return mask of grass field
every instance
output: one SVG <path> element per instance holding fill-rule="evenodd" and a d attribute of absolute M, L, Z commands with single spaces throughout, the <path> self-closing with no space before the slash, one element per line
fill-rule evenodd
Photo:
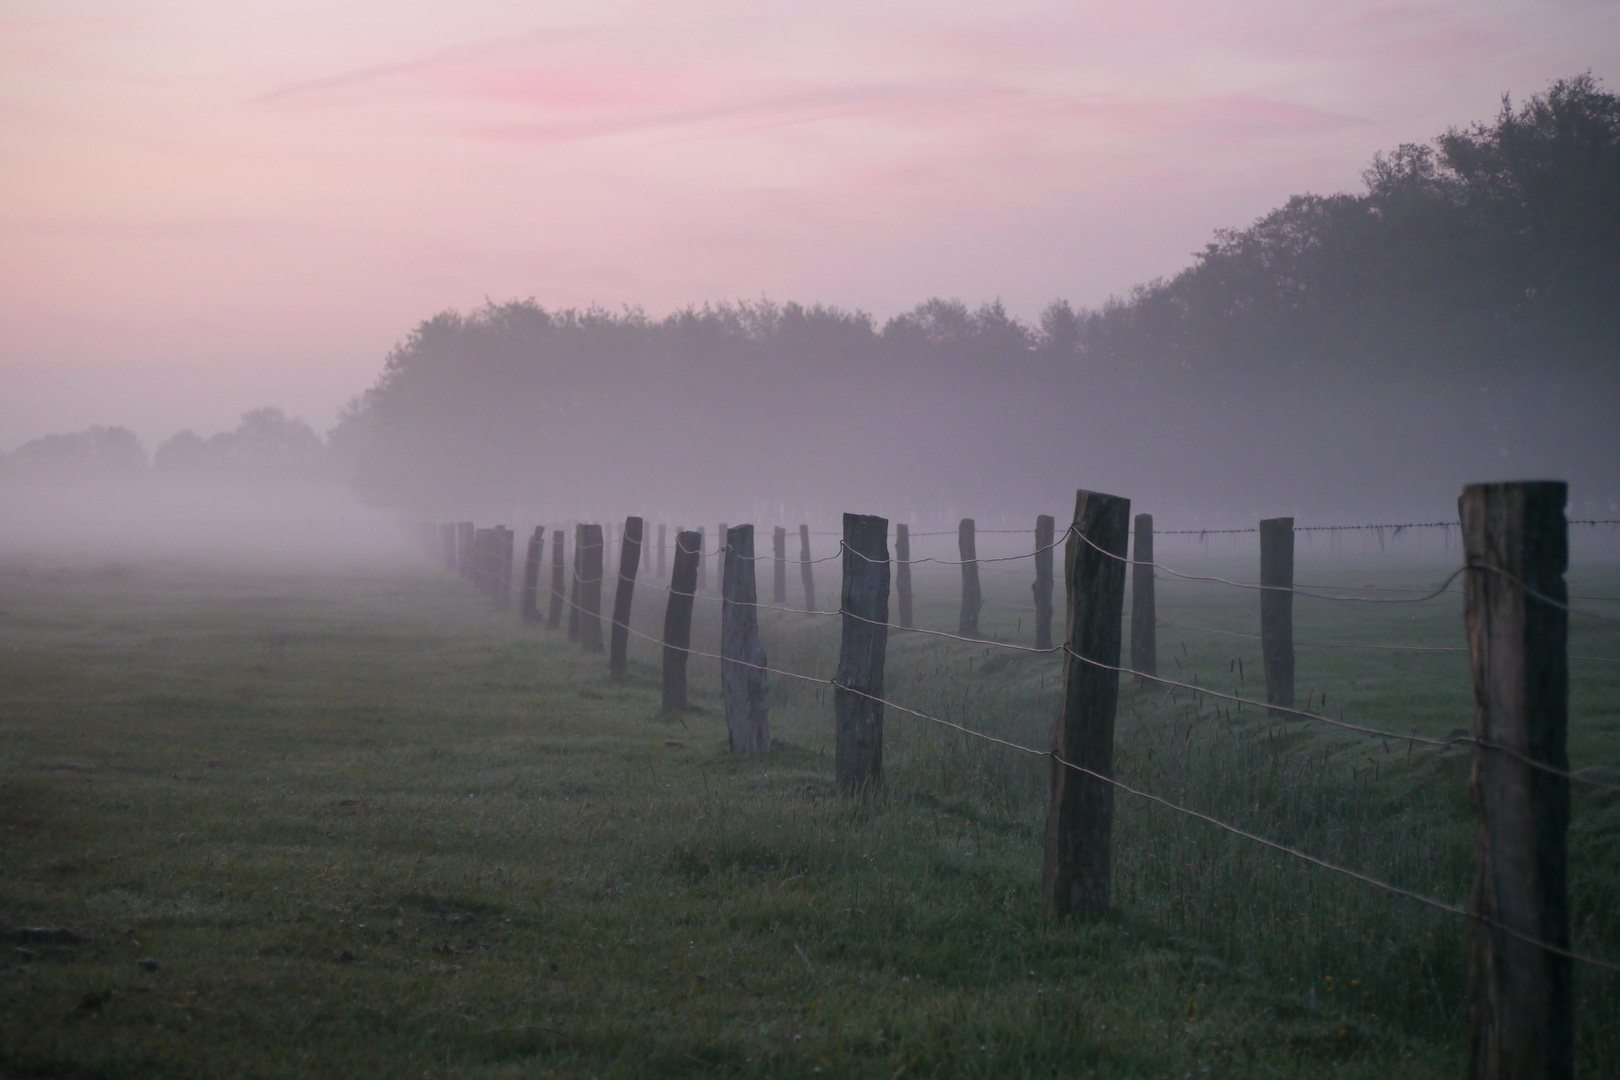
<path fill-rule="evenodd" d="M 494 610 L 461 582 L 402 562 L 294 571 L 232 568 L 199 560 L 67 564 L 13 558 L 0 574 L 0 1077 L 293 1076 L 1459 1076 L 1465 1021 L 1460 923 L 1123 795 L 1117 803 L 1114 915 L 1097 925 L 1048 925 L 1038 908 L 1045 763 L 890 712 L 882 792 L 853 805 L 832 791 L 831 704 L 824 686 L 773 677 L 770 757 L 728 756 L 713 661 L 693 660 L 694 711 L 659 715 L 654 648 L 637 638 L 628 682 L 610 683 L 605 661 Z M 1463 902 L 1472 871 L 1466 752 L 1390 744 L 1127 685 L 1118 722 L 1119 776 L 1167 798 L 1443 900 Z M 1056 659 L 897 633 L 890 640 L 889 697 L 942 717 L 1041 748 L 1056 702 Z M 1470 722 L 1466 655 L 1301 647 L 1297 686 L 1319 709 L 1391 729 L 1443 735 Z M 1258 642 L 1208 630 L 1255 631 L 1254 593 L 1162 582 L 1160 617 L 1209 630 L 1160 628 L 1161 672 L 1260 696 Z M 1620 958 L 1620 798 L 1577 784 L 1570 844 L 1576 949 Z M 1297 601 L 1300 642 L 1461 645 L 1460 601 L 1453 595 L 1425 604 L 1366 608 Z M 1620 666 L 1572 660 L 1571 762 L 1620 777 Z M 1620 977 L 1577 965 L 1579 1076 L 1620 1076 Z M 772 666 L 829 677 L 837 663 L 837 620 L 764 611 L 761 630 Z M 1003 640 L 1032 641 L 1026 564 L 986 567 L 985 632 Z M 955 629 L 954 575 L 919 567 L 919 625 Z M 1571 652 L 1620 658 L 1620 624 L 1575 621 Z M 1346 586 L 1374 581 L 1364 564 L 1323 559 L 1299 575 Z M 1577 568 L 1571 591 L 1620 596 L 1620 572 Z M 1429 583 L 1443 571 L 1381 565 L 1377 584 Z M 700 602 L 697 647 L 714 647 L 717 604 Z M 639 594 L 637 628 L 658 626 L 662 596 Z"/>

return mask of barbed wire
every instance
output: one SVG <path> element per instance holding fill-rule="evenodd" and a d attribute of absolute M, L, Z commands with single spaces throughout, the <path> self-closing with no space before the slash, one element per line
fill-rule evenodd
<path fill-rule="evenodd" d="M 968 644 L 1029 654 L 1065 653 L 1089 665 L 1216 699 L 1296 717 L 1383 739 L 1424 744 L 1442 749 L 1459 744 L 1472 745 L 1502 753 L 1538 770 L 1605 790 L 1620 792 L 1620 786 L 1536 760 L 1508 747 L 1464 735 L 1437 739 L 1412 733 L 1406 734 L 1334 718 L 1323 714 L 1230 694 L 1207 687 L 1100 661 L 1077 652 L 1067 643 L 1047 649 L 966 636 L 927 628 L 905 627 L 866 618 L 847 611 L 831 612 L 779 608 L 803 614 L 843 615 L 871 625 L 958 641 Z M 656 640 L 616 621 L 638 636 Z M 690 649 L 695 655 L 720 657 Z M 570 597 L 567 602 L 583 611 Z M 798 678 L 808 678 L 792 673 L 783 673 Z"/>
<path fill-rule="evenodd" d="M 1606 622 L 1620 622 L 1620 616 L 1582 610 L 1573 607 L 1566 602 L 1550 597 L 1531 586 L 1521 578 L 1502 568 L 1483 563 L 1468 563 L 1463 569 L 1482 570 L 1500 575 L 1515 583 L 1529 595 L 1569 614 Z"/>
<path fill-rule="evenodd" d="M 1321 643 L 1296 641 L 1292 643 L 1298 647 L 1365 649 L 1374 650 L 1403 651 L 1468 652 L 1468 647 L 1414 646 L 1343 643 Z M 1213 634 L 1231 636 L 1255 640 L 1262 640 L 1261 635 L 1206 627 L 1163 620 L 1155 620 L 1159 626 L 1194 630 Z"/>
<path fill-rule="evenodd" d="M 1358 643 L 1331 643 L 1294 641 L 1295 647 L 1356 649 L 1390 651 L 1447 652 L 1470 652 L 1467 646 L 1450 647 L 1413 645 L 1389 645 Z M 1166 620 L 1155 620 L 1159 626 L 1194 630 L 1214 634 L 1257 640 L 1263 640 L 1260 635 L 1174 622 Z M 1608 663 L 1620 663 L 1620 658 L 1603 657 L 1566 653 L 1567 659 Z"/>
<path fill-rule="evenodd" d="M 1301 589 L 1292 585 L 1270 585 L 1237 581 L 1213 576 L 1186 574 L 1156 562 L 1140 561 L 1107 550 L 1071 526 L 1070 531 L 1086 544 L 1107 557 L 1132 566 L 1148 566 L 1182 580 L 1221 584 L 1242 589 L 1261 591 L 1284 592 L 1292 595 L 1331 601 L 1370 604 L 1401 604 L 1425 602 L 1445 593 L 1451 583 L 1465 571 L 1465 567 L 1458 568 L 1436 587 L 1420 596 L 1400 598 L 1386 598 L 1330 595 Z"/>
<path fill-rule="evenodd" d="M 1282 713 L 1385 739 L 1430 745 L 1443 748 L 1459 744 L 1473 745 L 1507 755 L 1531 767 L 1566 779 L 1611 791 L 1620 792 L 1620 784 L 1613 784 L 1539 761 L 1509 747 L 1481 740 L 1471 735 L 1461 735 L 1438 739 L 1414 734 L 1404 734 L 1357 724 L 1289 706 L 1258 701 L 1118 665 L 1112 665 L 1081 654 L 1065 643 L 1060 650 L 1088 665 L 1164 685 L 1276 713 Z"/>
<path fill-rule="evenodd" d="M 714 659 L 797 680 L 826 685 L 963 734 L 1033 756 L 1048 757 L 1061 766 L 1110 785 L 1126 793 L 1202 821 L 1224 831 L 1313 865 L 1459 917 L 1480 922 L 1531 946 L 1607 970 L 1620 972 L 1620 964 L 1577 952 L 1531 937 L 1485 916 L 1393 884 L 1251 832 L 1240 827 L 1140 789 L 1107 775 L 1069 761 L 1054 751 L 1042 751 L 968 727 L 839 683 L 836 678 L 813 676 L 685 647 L 670 645 L 617 620 L 610 621 L 615 628 L 622 627 L 630 634 L 659 644 L 665 649 Z M 1143 674 L 1083 657 L 1066 643 L 1059 649 L 1087 663 L 1124 674 Z M 1445 743 L 1467 741 L 1511 754 L 1527 763 L 1561 773 L 1503 747 L 1497 747 L 1478 740 L 1458 738 Z M 1180 686 L 1212 696 L 1235 699 L 1204 688 L 1145 675 L 1163 684 Z M 1564 772 L 1564 776 L 1616 790 L 1620 788 Z M 1429 742 L 1435 741 L 1389 733 L 1389 737 Z M 1302 714 L 1331 723 L 1335 721 L 1315 714 Z M 566 601 L 586 614 L 586 610 L 571 599 Z M 1359 729 L 1373 734 L 1374 729 Z"/>
<path fill-rule="evenodd" d="M 1201 820 L 1222 830 L 1322 868 L 1456 916 L 1483 923 L 1530 945 L 1607 970 L 1620 972 L 1620 964 L 1566 949 L 1521 933 L 1485 916 L 1404 888 L 1256 834 L 1206 814 L 1137 788 L 1113 777 L 1066 760 L 1054 751 L 1043 751 L 967 727 L 838 683 L 831 679 L 833 687 L 930 722 L 953 729 L 970 736 L 1031 755 L 1049 758 L 1064 767 L 1108 784 L 1131 795 L 1160 805 L 1175 812 Z"/>

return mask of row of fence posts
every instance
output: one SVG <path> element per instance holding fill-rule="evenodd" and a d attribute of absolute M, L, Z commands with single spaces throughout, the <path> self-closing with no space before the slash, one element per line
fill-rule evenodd
<path fill-rule="evenodd" d="M 1569 1077 L 1573 1068 L 1573 984 L 1570 958 L 1538 944 L 1569 950 L 1566 834 L 1569 815 L 1567 727 L 1566 485 L 1558 481 L 1470 485 L 1458 500 L 1466 560 L 1465 617 L 1475 695 L 1472 794 L 1476 810 L 1475 879 L 1469 902 L 1470 1071 L 1474 1077 Z M 1059 713 L 1053 730 L 1042 882 L 1042 905 L 1050 918 L 1097 918 L 1110 904 L 1114 729 L 1121 670 L 1156 677 L 1156 608 L 1152 516 L 1131 516 L 1129 499 L 1081 490 L 1064 547 L 1065 644 Z M 841 646 L 834 690 L 836 784 L 845 795 L 858 796 L 882 780 L 884 686 L 892 567 L 900 627 L 912 626 L 910 531 L 897 523 L 893 559 L 888 548 L 888 520 L 874 515 L 842 516 Z M 735 753 L 769 751 L 767 658 L 758 631 L 753 525 L 721 526 L 718 575 L 721 594 L 721 688 L 730 746 Z M 1267 706 L 1290 711 L 1294 700 L 1294 525 L 1291 517 L 1260 521 L 1260 632 Z M 553 531 L 548 627 L 557 630 L 566 608 L 569 638 L 593 653 L 603 651 L 600 611 L 604 542 L 600 524 L 575 525 L 573 573 L 565 572 L 563 530 Z M 685 709 L 694 596 L 705 588 L 704 530 L 678 530 L 664 620 L 661 705 L 670 712 Z M 467 577 L 501 607 L 509 602 L 513 547 L 512 531 L 462 522 L 438 527 L 447 569 Z M 609 649 L 610 677 L 625 678 L 630 613 L 644 538 L 643 519 L 630 516 L 624 524 Z M 1043 515 L 1036 522 L 1034 601 L 1037 646 L 1052 649 L 1054 518 Z M 974 522 L 964 518 L 957 532 L 962 575 L 960 635 L 978 638 L 979 584 Z M 539 586 L 546 534 L 539 526 L 530 538 L 522 575 L 521 614 L 526 623 L 540 622 Z M 772 537 L 774 603 L 786 602 L 786 529 L 777 526 Z M 816 609 L 808 525 L 799 526 L 800 561 L 806 609 Z M 1131 569 L 1132 613 L 1129 668 L 1120 667 L 1126 567 Z M 665 526 L 658 526 L 657 574 L 665 574 Z"/>

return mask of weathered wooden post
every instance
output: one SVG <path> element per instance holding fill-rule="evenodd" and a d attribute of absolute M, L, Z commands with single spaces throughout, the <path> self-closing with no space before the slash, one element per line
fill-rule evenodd
<path fill-rule="evenodd" d="M 800 543 L 800 562 L 801 580 L 805 595 L 805 610 L 816 610 L 813 569 L 811 558 L 808 524 L 801 524 L 799 529 Z"/>
<path fill-rule="evenodd" d="M 633 516 L 626 519 L 621 536 L 619 575 L 615 597 L 610 647 L 610 676 L 619 680 L 627 675 L 627 654 L 630 619 L 634 589 L 640 559 L 644 524 L 642 518 Z"/>
<path fill-rule="evenodd" d="M 706 557 L 701 553 L 706 541 L 706 531 L 701 527 L 697 530 L 699 557 L 696 587 L 701 592 L 707 588 L 707 568 Z"/>
<path fill-rule="evenodd" d="M 515 532 L 504 526 L 497 526 L 497 574 L 496 593 L 498 605 L 502 611 L 510 610 L 512 595 L 512 573 L 514 564 Z"/>
<path fill-rule="evenodd" d="M 1130 666 L 1133 670 L 1152 676 L 1156 675 L 1156 606 L 1153 539 L 1153 520 L 1150 514 L 1137 514 L 1134 523 L 1134 553 L 1131 570 L 1132 597 L 1131 612 L 1131 641 Z"/>
<path fill-rule="evenodd" d="M 978 619 L 982 598 L 976 552 L 975 521 L 964 517 L 959 524 L 959 557 L 961 561 L 962 597 L 959 624 L 959 634 L 968 637 L 979 637 Z"/>
<path fill-rule="evenodd" d="M 492 529 L 475 529 L 473 543 L 473 570 L 471 579 L 476 589 L 487 597 L 491 596 L 491 584 L 494 578 L 490 568 L 492 553 Z"/>
<path fill-rule="evenodd" d="M 440 539 L 444 563 L 444 567 L 447 572 L 454 573 L 457 567 L 456 552 L 456 525 L 452 523 L 445 523 L 440 525 Z"/>
<path fill-rule="evenodd" d="M 881 780 L 883 739 L 883 702 L 890 577 L 886 519 L 879 516 L 843 514 L 843 541 L 841 601 L 842 642 L 835 686 L 835 775 L 839 791 L 846 795 L 855 795 Z"/>
<path fill-rule="evenodd" d="M 662 579 L 667 572 L 666 551 L 666 524 L 659 524 L 657 532 L 657 559 L 656 572 L 657 578 Z"/>
<path fill-rule="evenodd" d="M 1035 581 L 1032 586 L 1035 610 L 1036 647 L 1044 649 L 1052 648 L 1052 633 L 1054 576 L 1053 572 L 1054 560 L 1053 550 L 1055 531 L 1055 521 L 1052 515 L 1038 515 L 1035 530 Z"/>
<path fill-rule="evenodd" d="M 1079 490 L 1073 524 L 1066 546 L 1065 573 L 1066 608 L 1063 700 L 1052 737 L 1051 794 L 1046 828 L 1042 904 L 1048 917 L 1098 918 L 1109 909 L 1111 830 L 1114 800 L 1112 777 L 1115 715 L 1117 705 L 1126 555 L 1130 520 L 1129 499 Z"/>
<path fill-rule="evenodd" d="M 1508 930 L 1566 951 L 1570 945 L 1566 835 L 1570 813 L 1566 733 L 1568 689 L 1565 482 L 1522 482 L 1465 486 L 1459 504 L 1465 554 L 1465 615 L 1475 699 L 1471 788 L 1476 815 L 1476 863 L 1467 934 L 1470 1008 L 1469 1075 L 1478 1080 L 1566 1080 L 1573 1075 L 1573 1011 L 1572 960 L 1509 935 Z"/>
<path fill-rule="evenodd" d="M 1262 652 L 1267 704 L 1290 709 L 1294 706 L 1294 675 L 1295 663 L 1292 620 L 1293 608 L 1294 548 L 1293 517 L 1261 520 L 1259 524 L 1260 554 L 1260 583 L 1263 587 L 1260 596 Z"/>
<path fill-rule="evenodd" d="M 520 598 L 520 617 L 524 623 L 533 623 L 539 621 L 538 598 L 538 588 L 545 536 L 545 526 L 536 526 L 528 542 Z"/>
<path fill-rule="evenodd" d="M 574 537 L 568 603 L 568 637 L 570 642 L 580 641 L 581 611 L 581 599 L 580 594 L 582 563 L 582 554 L 584 546 L 584 524 L 576 523 L 574 529 Z"/>
<path fill-rule="evenodd" d="M 581 525 L 580 562 L 580 618 L 579 641 L 586 652 L 599 653 L 604 651 L 600 613 L 604 567 L 604 546 L 602 525 Z"/>
<path fill-rule="evenodd" d="M 701 535 L 694 531 L 677 531 L 670 589 L 666 605 L 662 659 L 662 705 L 664 713 L 687 709 L 687 669 L 690 645 L 693 607 L 699 565 L 701 561 Z"/>
<path fill-rule="evenodd" d="M 778 526 L 773 529 L 773 603 L 786 604 L 786 527 Z"/>
<path fill-rule="evenodd" d="M 552 532 L 552 566 L 548 618 L 548 629 L 555 631 L 560 628 L 565 599 L 566 577 L 565 542 L 566 534 L 564 530 L 559 529 Z"/>
<path fill-rule="evenodd" d="M 469 522 L 457 522 L 457 567 L 462 577 L 470 581 L 474 578 L 475 555 L 474 551 L 475 523 Z"/>
<path fill-rule="evenodd" d="M 763 669 L 768 661 L 758 633 L 757 588 L 752 524 L 746 524 L 726 529 L 722 551 L 724 557 L 721 632 L 721 688 L 729 735 L 730 750 L 735 753 L 768 753 L 770 746 L 768 718 L 768 673 Z"/>
<path fill-rule="evenodd" d="M 895 556 L 895 581 L 897 596 L 899 626 L 910 629 L 913 625 L 911 561 L 909 525 L 896 523 L 896 533 Z"/>
<path fill-rule="evenodd" d="M 716 585 L 716 594 L 724 596 L 724 569 L 726 554 L 725 550 L 728 534 L 728 523 L 721 522 L 717 534 L 717 549 L 715 553 Z"/>

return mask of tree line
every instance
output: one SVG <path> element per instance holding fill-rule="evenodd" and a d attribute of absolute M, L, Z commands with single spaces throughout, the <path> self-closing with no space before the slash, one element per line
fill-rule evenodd
<path fill-rule="evenodd" d="M 204 438 L 187 429 L 160 444 L 150 458 L 137 435 L 124 427 L 96 426 L 77 433 L 48 435 L 23 444 L 9 455 L 0 455 L 0 482 L 15 484 L 106 483 L 121 484 L 154 477 L 188 482 L 209 481 L 227 483 L 305 481 L 332 477 L 335 472 L 328 445 L 307 423 L 268 406 L 245 413 L 235 429 Z"/>
<path fill-rule="evenodd" d="M 1212 524 L 1289 511 L 1311 516 L 1444 512 L 1461 482 L 1541 475 L 1569 478 L 1575 504 L 1609 517 L 1620 494 L 1613 415 L 1620 391 L 1620 99 L 1583 74 L 1562 80 L 1494 118 L 1374 156 L 1356 193 L 1298 195 L 1246 228 L 1219 231 L 1186 269 L 1089 310 L 1054 300 L 1033 323 L 1014 318 L 1000 305 L 932 299 L 883 322 L 863 311 L 765 300 L 691 306 L 657 319 L 636 308 L 549 310 L 529 299 L 441 313 L 418 324 L 388 355 L 376 383 L 354 400 L 323 444 L 311 432 L 287 442 L 289 459 L 319 458 L 366 500 L 424 518 L 641 514 L 806 518 L 856 506 L 896 516 L 1051 509 L 1077 482 L 1126 494 L 1176 521 Z M 160 446 L 155 466 L 205 470 L 252 457 L 247 437 L 219 444 L 190 435 Z"/>
<path fill-rule="evenodd" d="M 358 489 L 369 498 L 428 516 L 508 510 L 538 500 L 579 509 L 664 505 L 746 510 L 820 493 L 897 511 L 950 504 L 1020 509 L 1082 478 L 1175 503 L 1203 518 L 1290 506 L 1325 514 L 1360 502 L 1385 509 L 1434 510 L 1465 480 L 1543 472 L 1572 478 L 1577 496 L 1597 505 L 1618 495 L 1612 427 L 1620 344 L 1620 100 L 1581 74 L 1515 105 L 1505 97 L 1497 118 L 1375 156 L 1358 193 L 1295 196 L 1247 228 L 1220 231 L 1186 270 L 1087 311 L 1057 300 L 1029 325 L 1000 307 L 934 299 L 881 323 L 865 312 L 769 301 L 701 305 L 654 320 L 637 309 L 549 311 L 531 300 L 440 314 L 419 324 L 389 356 L 378 382 L 351 405 L 337 432 Z"/>

